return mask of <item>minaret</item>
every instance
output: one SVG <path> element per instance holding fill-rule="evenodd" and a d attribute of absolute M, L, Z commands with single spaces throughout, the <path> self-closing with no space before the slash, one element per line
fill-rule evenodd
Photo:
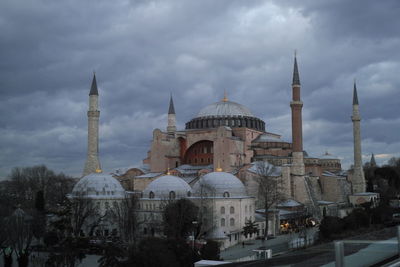
<path fill-rule="evenodd" d="M 295 53 L 294 62 L 293 78 L 292 87 L 292 100 L 290 103 L 292 115 L 292 149 L 293 165 L 298 167 L 294 171 L 296 175 L 304 175 L 303 149 L 302 138 L 302 111 L 303 103 L 300 97 L 300 81 L 297 62 L 296 54 Z"/>
<path fill-rule="evenodd" d="M 372 153 L 370 161 L 370 167 L 377 167 L 376 161 L 374 155 L 374 153 Z"/>
<path fill-rule="evenodd" d="M 292 100 L 290 104 L 292 115 L 292 161 L 290 173 L 291 175 L 291 187 L 292 197 L 296 200 L 304 204 L 310 203 L 311 201 L 310 196 L 308 192 L 306 183 L 305 178 L 305 169 L 303 155 L 302 132 L 302 111 L 303 103 L 300 96 L 300 81 L 298 68 L 296 55 L 295 53 L 294 61 L 294 65 L 292 87 Z"/>
<path fill-rule="evenodd" d="M 88 143 L 87 158 L 84 169 L 83 176 L 93 173 L 100 169 L 98 142 L 99 142 L 99 120 L 100 112 L 98 109 L 98 90 L 97 86 L 96 77 L 94 73 L 90 91 L 89 96 L 89 109 L 87 113 L 88 119 Z"/>
<path fill-rule="evenodd" d="M 366 186 L 364 174 L 362 165 L 362 161 L 360 129 L 360 120 L 361 120 L 359 112 L 359 105 L 357 93 L 356 83 L 354 81 L 353 98 L 353 110 L 351 118 L 353 123 L 354 148 L 354 166 L 353 175 L 352 179 L 353 193 L 358 193 L 365 192 Z"/>
<path fill-rule="evenodd" d="M 172 95 L 171 93 L 170 100 L 168 114 L 168 122 L 167 131 L 168 133 L 172 133 L 176 131 L 176 116 L 173 101 Z"/>

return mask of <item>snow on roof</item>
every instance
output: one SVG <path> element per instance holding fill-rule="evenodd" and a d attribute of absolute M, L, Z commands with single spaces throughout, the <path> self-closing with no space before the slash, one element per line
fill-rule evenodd
<path fill-rule="evenodd" d="M 114 169 L 111 173 L 112 174 L 119 175 L 117 176 L 125 174 L 128 170 L 132 169 L 136 169 L 135 168 L 140 170 L 144 173 L 146 173 L 150 171 L 150 168 L 148 164 L 144 164 L 135 166 L 122 167 Z"/>
<path fill-rule="evenodd" d="M 194 170 L 209 169 L 213 169 L 213 165 L 212 164 L 210 165 L 199 165 L 197 166 L 187 164 L 181 165 L 178 167 L 174 169 L 181 171 L 182 170 Z"/>
<path fill-rule="evenodd" d="M 287 200 L 278 204 L 277 207 L 295 207 L 302 206 L 304 205 L 294 200 L 290 199 L 288 200 Z"/>
<path fill-rule="evenodd" d="M 281 176 L 282 172 L 282 171 L 281 167 L 277 166 L 265 161 L 259 161 L 251 163 L 252 166 L 247 170 L 249 171 L 256 174 L 259 174 L 259 168 L 267 170 L 267 168 L 271 168 L 272 172 L 268 175 L 275 176 Z"/>
<path fill-rule="evenodd" d="M 360 192 L 362 193 L 358 193 L 352 194 L 355 196 L 370 196 L 379 195 L 379 193 L 369 192 Z"/>
<path fill-rule="evenodd" d="M 138 176 L 135 177 L 137 178 L 151 178 L 159 176 L 163 174 L 162 172 L 151 172 Z"/>
<path fill-rule="evenodd" d="M 322 201 L 318 201 L 317 200 L 318 204 L 322 205 L 326 205 L 335 204 L 335 202 L 320 200 Z"/>
<path fill-rule="evenodd" d="M 334 173 L 328 171 L 324 171 L 322 174 L 323 176 L 332 177 L 337 177 L 339 176 Z"/>
<path fill-rule="evenodd" d="M 227 264 L 232 262 L 222 261 L 205 260 L 201 260 L 194 263 L 194 265 L 195 267 L 206 266 L 213 266 Z"/>
<path fill-rule="evenodd" d="M 287 142 L 283 140 L 276 136 L 275 136 L 268 134 L 262 134 L 260 135 L 254 140 L 251 142 Z"/>

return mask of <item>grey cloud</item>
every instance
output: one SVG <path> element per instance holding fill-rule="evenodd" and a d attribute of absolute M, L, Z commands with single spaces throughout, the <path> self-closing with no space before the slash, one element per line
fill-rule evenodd
<path fill-rule="evenodd" d="M 96 70 L 100 96 L 101 124 L 100 159 L 105 170 L 135 164 L 146 157 L 153 128 L 165 129 L 169 95 L 173 92 L 178 122 L 181 127 L 203 107 L 222 98 L 225 88 L 230 100 L 246 105 L 255 115 L 266 120 L 268 130 L 282 134 L 286 140 L 290 140 L 290 116 L 291 80 L 294 48 L 299 50 L 298 56 L 304 101 L 305 143 L 307 150 L 319 156 L 327 148 L 343 158 L 347 165 L 351 162 L 351 94 L 353 77 L 357 77 L 363 122 L 363 135 L 368 150 L 383 150 L 371 152 L 398 155 L 396 141 L 399 79 L 397 73 L 400 59 L 398 52 L 398 4 L 394 1 L 270 1 L 80 1 L 51 2 L 47 1 L 8 1 L 0 2 L 0 58 L 0 141 L 2 145 L 0 175 L 6 175 L 12 167 L 43 163 L 59 170 L 79 176 L 86 156 L 86 111 L 92 71 Z M 388 128 L 384 136 L 377 133 L 376 127 Z M 393 150 L 381 145 L 393 143 Z"/>

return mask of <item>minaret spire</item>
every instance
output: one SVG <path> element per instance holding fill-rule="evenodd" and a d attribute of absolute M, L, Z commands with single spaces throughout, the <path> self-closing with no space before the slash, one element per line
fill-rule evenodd
<path fill-rule="evenodd" d="M 95 71 L 93 74 L 93 78 L 91 87 L 89 95 L 98 95 L 98 91 L 96 78 Z"/>
<path fill-rule="evenodd" d="M 172 92 L 170 96 L 170 100 L 168 114 L 175 114 L 174 103 L 173 104 Z"/>
<path fill-rule="evenodd" d="M 293 76 L 293 80 L 292 85 L 300 85 L 300 81 L 298 69 L 297 60 L 297 53 L 295 49 L 294 60 L 294 65 Z"/>
<path fill-rule="evenodd" d="M 361 119 L 359 111 L 359 105 L 357 93 L 356 83 L 354 80 L 353 95 L 353 105 L 352 114 L 351 118 L 353 123 L 354 150 L 354 166 L 353 175 L 351 181 L 352 181 L 353 193 L 358 193 L 365 192 L 366 186 L 364 174 L 362 164 L 361 139 L 360 128 L 360 123 Z"/>
<path fill-rule="evenodd" d="M 176 131 L 176 117 L 173 100 L 172 94 L 171 92 L 170 99 L 168 113 L 168 120 L 167 131 L 168 133 L 172 133 Z"/>
<path fill-rule="evenodd" d="M 357 91 L 356 85 L 356 81 L 354 80 L 353 96 L 353 105 L 359 105 Z"/>
<path fill-rule="evenodd" d="M 370 163 L 370 167 L 376 167 L 377 166 L 375 158 L 374 153 L 372 153 Z"/>
<path fill-rule="evenodd" d="M 96 77 L 94 72 L 91 88 L 89 95 L 89 109 L 87 113 L 88 119 L 88 143 L 87 158 L 83 173 L 83 177 L 91 173 L 94 173 L 101 169 L 99 159 L 99 150 L 98 146 L 99 140 L 99 120 L 100 112 L 98 109 L 98 91 Z"/>

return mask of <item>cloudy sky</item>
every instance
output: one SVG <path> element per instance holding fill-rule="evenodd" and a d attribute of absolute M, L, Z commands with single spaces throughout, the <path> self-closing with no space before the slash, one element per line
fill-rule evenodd
<path fill-rule="evenodd" d="M 43 164 L 56 171 L 78 176 L 82 172 L 86 155 L 88 94 L 93 73 L 96 71 L 100 97 L 100 160 L 105 170 L 138 164 L 146 155 L 154 128 L 165 129 L 169 95 L 173 93 L 179 129 L 196 114 L 201 108 L 222 98 L 225 89 L 230 100 L 241 103 L 266 122 L 268 131 L 282 134 L 285 140 L 291 140 L 290 101 L 294 50 L 297 49 L 304 107 L 303 111 L 304 147 L 310 155 L 320 155 L 327 151 L 340 157 L 346 168 L 352 163 L 352 139 L 351 108 L 353 80 L 357 80 L 362 123 L 362 147 L 364 160 L 369 159 L 372 152 L 376 154 L 378 163 L 383 163 L 393 156 L 400 156 L 400 110 L 400 2 L 396 0 L 378 1 L 348 1 L 342 0 L 320 1 L 254 1 L 194 0 L 158 1 L 98 0 L 94 1 L 2 0 L 0 6 L 0 177 L 6 177 L 13 167 Z"/>

